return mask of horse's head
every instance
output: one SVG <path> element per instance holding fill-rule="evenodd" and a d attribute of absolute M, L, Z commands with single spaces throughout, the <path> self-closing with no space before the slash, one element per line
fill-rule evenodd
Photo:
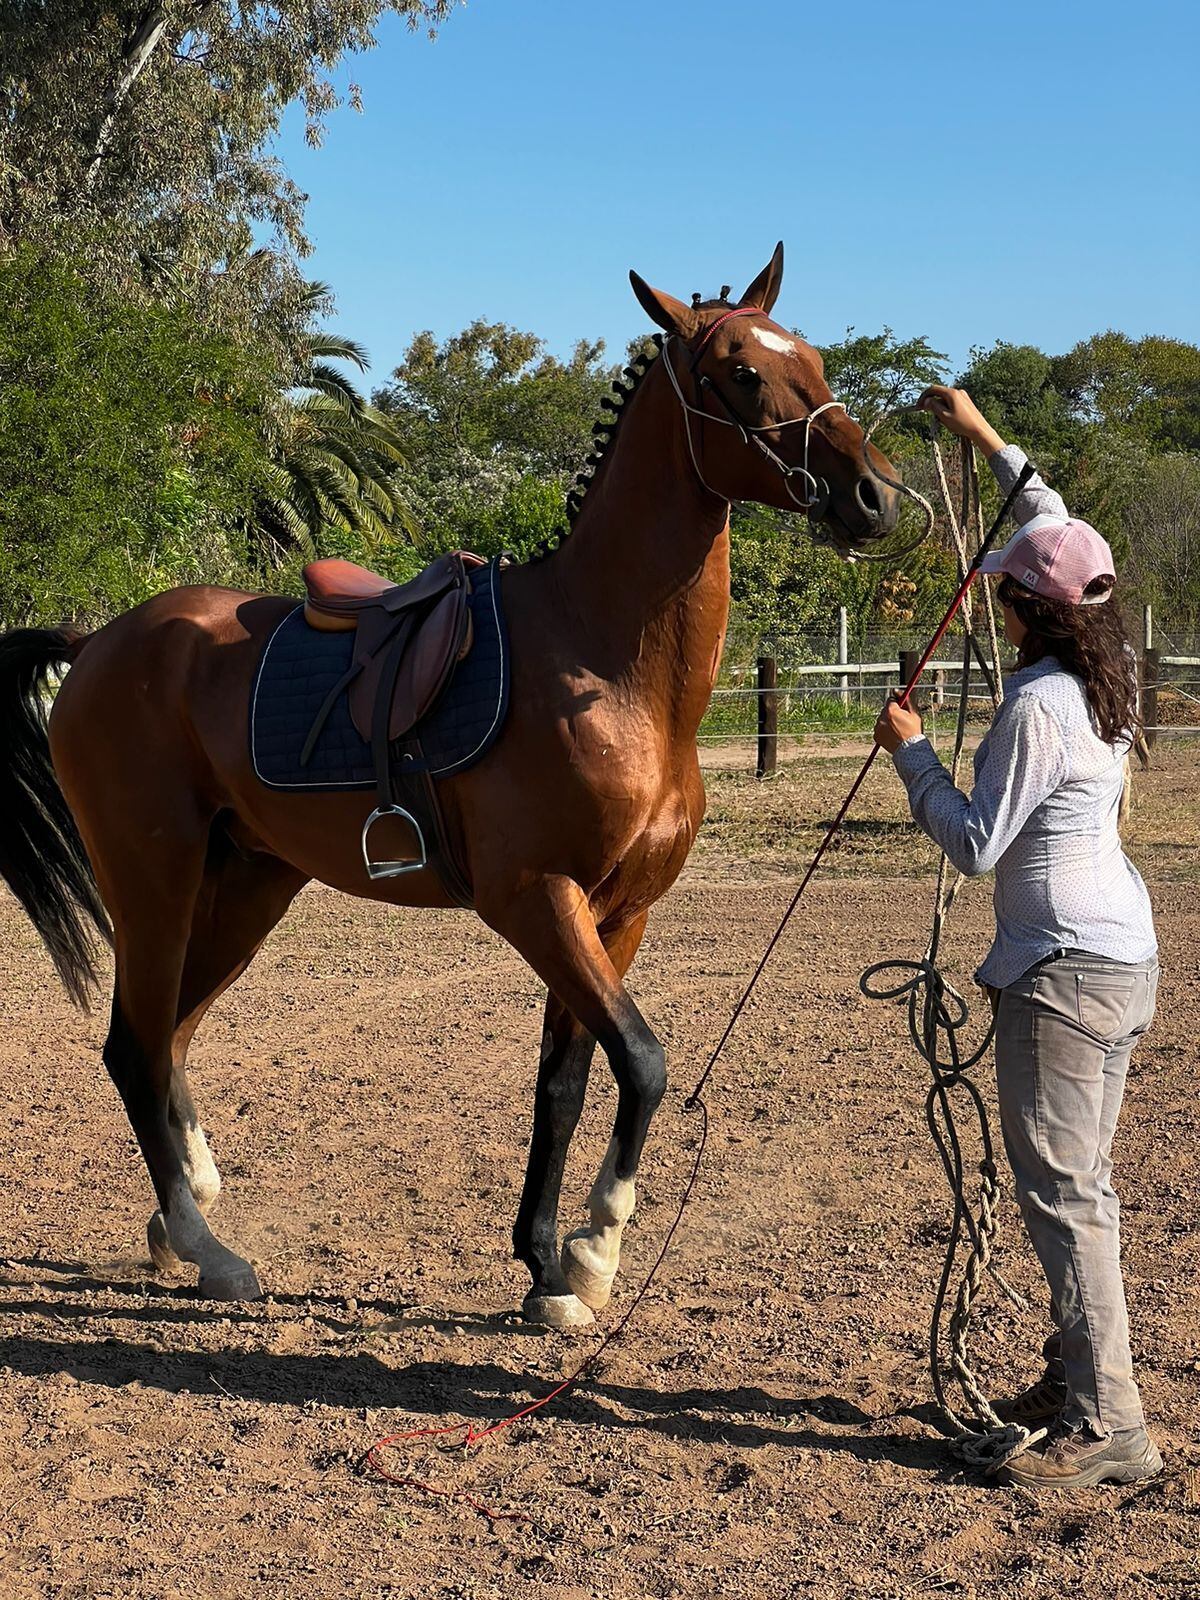
<path fill-rule="evenodd" d="M 901 496 L 887 480 L 897 476 L 888 459 L 866 441 L 863 430 L 835 399 L 825 381 L 820 353 L 770 318 L 782 279 L 783 244 L 737 302 L 722 300 L 688 305 L 646 284 L 636 273 L 629 274 L 634 291 L 651 318 L 668 333 L 662 356 L 684 414 L 692 463 L 703 485 L 723 498 L 751 500 L 783 509 L 806 511 L 817 535 L 846 555 L 886 537 L 897 524 Z"/>

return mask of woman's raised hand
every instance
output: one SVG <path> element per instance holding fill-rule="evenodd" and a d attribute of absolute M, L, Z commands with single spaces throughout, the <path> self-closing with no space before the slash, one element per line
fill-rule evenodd
<path fill-rule="evenodd" d="M 924 391 L 917 403 L 919 408 L 929 411 L 949 431 L 976 444 L 989 456 L 1003 447 L 1003 441 L 987 421 L 966 391 L 943 385 L 932 385 Z"/>

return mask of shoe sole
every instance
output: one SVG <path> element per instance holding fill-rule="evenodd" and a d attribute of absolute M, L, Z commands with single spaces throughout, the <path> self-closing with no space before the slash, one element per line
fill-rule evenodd
<path fill-rule="evenodd" d="M 1094 1486 L 1107 1482 L 1118 1484 L 1129 1484 L 1154 1478 L 1163 1471 L 1162 1455 L 1151 1441 L 1144 1452 L 1138 1457 L 1127 1462 L 1099 1461 L 1068 1478 L 1050 1479 L 1034 1475 L 1023 1475 L 1020 1470 L 1019 1458 L 1007 1467 L 1009 1482 L 1031 1489 L 1065 1489 Z"/>

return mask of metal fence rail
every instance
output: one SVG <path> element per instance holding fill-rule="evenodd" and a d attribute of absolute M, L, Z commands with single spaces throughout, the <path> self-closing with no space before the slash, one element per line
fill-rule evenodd
<path fill-rule="evenodd" d="M 767 653 L 725 665 L 699 734 L 699 743 L 708 746 L 757 744 L 757 775 L 764 776 L 775 769 L 781 740 L 841 739 L 868 731 L 875 709 L 889 690 L 904 685 L 911 663 L 903 651 L 888 659 L 849 660 L 842 638 L 837 660 L 780 659 Z M 1148 646 L 1139 661 L 1140 706 L 1147 738 L 1189 736 L 1200 732 L 1200 715 L 1185 713 L 1200 704 L 1200 654 L 1166 654 Z M 961 660 L 932 661 L 926 670 L 924 701 L 932 715 L 931 732 L 936 741 L 937 711 L 949 699 L 957 702 L 963 669 Z M 972 674 L 978 687 L 968 693 L 968 703 L 980 711 L 979 722 L 990 719 L 991 698 L 983 689 L 981 674 Z M 1174 709 L 1184 714 L 1180 719 L 1170 715 Z"/>

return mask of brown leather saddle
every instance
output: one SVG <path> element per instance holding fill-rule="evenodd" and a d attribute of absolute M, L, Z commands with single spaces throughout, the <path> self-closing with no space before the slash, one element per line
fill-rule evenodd
<path fill-rule="evenodd" d="M 302 572 L 307 592 L 304 619 L 321 631 L 356 631 L 350 667 L 328 694 L 310 727 L 300 759 L 306 765 L 339 694 L 348 691 L 350 714 L 360 736 L 371 745 L 378 800 L 362 831 L 362 852 L 367 873 L 372 879 L 391 878 L 430 864 L 425 832 L 418 817 L 397 802 L 391 746 L 413 730 L 446 687 L 455 667 L 470 650 L 469 571 L 484 564 L 480 558 L 464 551 L 443 555 L 408 582 L 398 586 L 360 566 L 334 558 L 309 563 Z M 372 861 L 369 849 L 369 831 L 384 816 L 399 816 L 415 830 L 419 850 L 411 859 Z"/>

